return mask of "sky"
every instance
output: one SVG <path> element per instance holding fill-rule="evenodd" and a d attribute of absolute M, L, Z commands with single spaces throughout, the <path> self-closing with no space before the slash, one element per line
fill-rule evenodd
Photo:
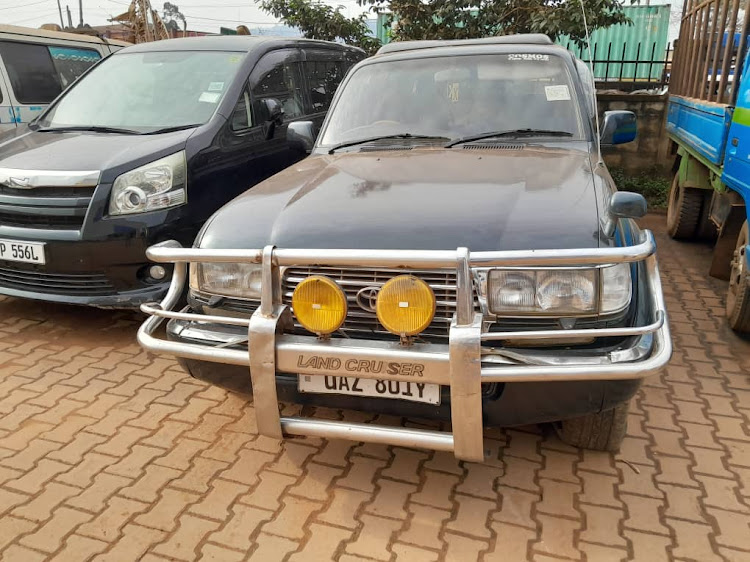
<path fill-rule="evenodd" d="M 173 0 L 172 3 L 177 5 L 186 18 L 189 29 L 210 32 L 218 32 L 221 26 L 234 28 L 239 24 L 244 24 L 251 28 L 268 24 L 276 24 L 277 20 L 260 10 L 252 0 L 245 1 L 239 0 L 206 0 Z M 0 23 L 25 26 L 36 28 L 45 23 L 60 23 L 56 0 L 0 0 Z M 129 5 L 129 0 L 82 0 L 83 8 L 84 22 L 93 25 L 105 25 L 111 17 L 125 12 Z M 342 5 L 347 16 L 353 16 L 362 12 L 362 8 L 357 5 L 356 0 L 332 0 L 326 2 L 335 6 Z M 60 0 L 66 22 L 65 7 L 69 6 L 74 26 L 79 22 L 78 0 Z M 153 8 L 161 12 L 165 0 L 151 0 Z"/>

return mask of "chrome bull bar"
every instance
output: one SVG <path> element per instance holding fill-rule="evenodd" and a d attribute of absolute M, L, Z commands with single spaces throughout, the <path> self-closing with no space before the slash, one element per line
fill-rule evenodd
<path fill-rule="evenodd" d="M 643 231 L 637 244 L 625 247 L 572 250 L 548 250 L 473 252 L 463 247 L 453 251 L 355 250 L 309 250 L 279 249 L 269 246 L 261 250 L 224 250 L 183 248 L 174 240 L 149 247 L 147 255 L 154 262 L 175 264 L 170 287 L 162 303 L 142 305 L 141 310 L 150 316 L 138 330 L 138 341 L 145 350 L 191 359 L 250 367 L 259 434 L 281 439 L 283 434 L 325 437 L 451 451 L 460 459 L 478 461 L 484 459 L 481 389 L 482 383 L 503 382 L 607 380 L 643 378 L 663 367 L 671 357 L 671 342 L 656 258 L 654 237 L 650 231 Z M 407 347 L 395 342 L 353 339 L 322 339 L 285 333 L 292 325 L 291 311 L 281 300 L 280 268 L 288 266 L 320 266 L 457 269 L 457 299 L 455 315 L 450 327 L 448 344 L 414 344 Z M 603 265 L 644 261 L 649 322 L 641 326 L 621 328 L 482 332 L 482 314 L 474 311 L 471 269 L 482 267 L 535 267 Z M 440 384 L 450 387 L 452 433 L 280 416 L 276 391 L 276 372 L 318 375 L 338 375 L 387 380 Z M 249 319 L 172 311 L 184 289 L 189 262 L 236 262 L 259 263 L 262 267 L 261 305 Z M 573 340 L 583 337 L 612 337 L 635 337 L 639 353 L 612 353 L 606 361 L 583 363 L 571 360 L 548 364 L 483 363 L 481 343 L 495 340 L 516 341 L 540 339 Z M 161 339 L 152 335 L 165 319 L 246 327 L 248 331 L 248 351 Z M 389 361 L 401 367 L 396 373 L 353 371 L 348 366 L 363 361 Z M 421 365 L 418 371 L 406 366 Z"/>

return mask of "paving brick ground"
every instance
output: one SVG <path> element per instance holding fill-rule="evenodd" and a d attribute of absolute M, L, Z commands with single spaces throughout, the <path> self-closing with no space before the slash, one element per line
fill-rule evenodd
<path fill-rule="evenodd" d="M 171 359 L 149 357 L 133 341 L 139 318 L 134 314 L 45 305 L 10 299 L 0 300 L 0 551 L 4 560 L 217 560 L 304 561 L 327 560 L 573 560 L 750 560 L 750 345 L 730 333 L 723 320 L 724 283 L 706 277 L 710 248 L 667 241 L 661 216 L 646 220 L 659 234 L 661 264 L 675 344 L 674 359 L 661 375 L 648 379 L 634 401 L 627 438 L 619 455 L 574 450 L 540 427 L 487 431 L 486 446 L 492 452 L 486 464 L 458 463 L 448 455 L 399 448 L 297 439 L 281 445 L 256 435 L 251 401 L 189 379 Z"/>

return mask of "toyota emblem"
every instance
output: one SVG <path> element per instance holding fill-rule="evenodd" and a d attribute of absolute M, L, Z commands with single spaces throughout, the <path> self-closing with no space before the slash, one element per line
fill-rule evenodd
<path fill-rule="evenodd" d="M 357 305 L 363 310 L 374 313 L 376 312 L 376 306 L 377 298 L 380 288 L 378 287 L 365 287 L 357 292 L 356 297 Z"/>

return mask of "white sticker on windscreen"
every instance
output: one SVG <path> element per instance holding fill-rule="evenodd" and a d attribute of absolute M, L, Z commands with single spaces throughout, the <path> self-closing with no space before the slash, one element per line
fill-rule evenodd
<path fill-rule="evenodd" d="M 508 54 L 508 61 L 549 61 L 549 55 L 545 54 L 523 53 L 514 53 L 512 54 Z"/>
<path fill-rule="evenodd" d="M 567 85 L 554 85 L 550 86 L 545 86 L 545 92 L 547 101 L 566 101 L 571 99 L 569 89 Z"/>
<path fill-rule="evenodd" d="M 199 102 L 203 102 L 210 103 L 214 104 L 218 102 L 221 96 L 221 93 L 209 92 L 202 92 L 199 98 Z"/>

